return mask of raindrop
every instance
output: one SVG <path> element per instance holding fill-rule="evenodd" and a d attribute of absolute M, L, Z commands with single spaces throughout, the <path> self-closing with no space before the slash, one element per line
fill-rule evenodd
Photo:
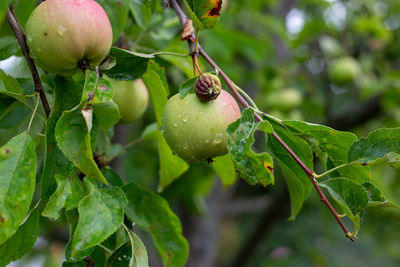
<path fill-rule="evenodd" d="M 189 120 L 190 116 L 189 115 L 185 115 L 182 120 L 183 122 L 187 122 Z"/>
<path fill-rule="evenodd" d="M 58 27 L 56 31 L 59 36 L 62 37 L 63 37 L 65 33 L 68 29 L 68 28 L 62 25 Z"/>
<path fill-rule="evenodd" d="M 214 144 L 218 144 L 222 142 L 222 133 L 218 133 L 217 132 L 216 137 L 213 142 Z"/>
<path fill-rule="evenodd" d="M 173 125 L 174 128 L 177 128 L 178 126 L 177 122 L 176 124 L 175 122 Z"/>

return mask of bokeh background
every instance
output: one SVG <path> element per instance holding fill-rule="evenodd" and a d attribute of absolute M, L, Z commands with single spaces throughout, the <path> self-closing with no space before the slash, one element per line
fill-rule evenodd
<path fill-rule="evenodd" d="M 369 131 L 382 127 L 399 127 L 400 120 L 400 0 L 224 0 L 220 23 L 213 30 L 200 33 L 200 41 L 203 47 L 227 74 L 254 99 L 261 110 L 282 119 L 300 120 L 327 125 L 339 130 L 350 131 L 365 137 Z M 228 266 L 247 267 L 271 266 L 400 266 L 400 210 L 393 208 L 368 208 L 355 243 L 348 241 L 328 210 L 319 200 L 316 192 L 312 191 L 309 199 L 294 221 L 289 221 L 289 198 L 282 175 L 276 166 L 276 184 L 267 188 L 253 187 L 238 179 L 230 188 L 223 188 L 218 177 L 206 163 L 193 166 L 162 193 L 181 219 L 185 234 L 190 244 L 190 257 L 187 266 L 197 267 Z M 180 24 L 173 10 L 163 10 L 161 1 L 131 0 L 133 4 L 124 25 L 124 31 L 116 45 L 141 52 L 168 51 L 187 53 L 187 44 L 179 41 Z M 150 141 L 137 143 L 112 163 L 126 181 L 134 181 L 142 186 L 156 190 L 158 181 L 157 143 Z M 21 260 L 8 266 L 59 266 L 62 261 L 65 243 L 68 239 L 68 229 L 62 221 L 51 222 L 44 219 L 44 224 L 34 250 Z M 194 75 L 190 59 L 164 55 L 156 61 L 166 68 L 171 94 L 175 93 L 180 83 Z M 400 205 L 400 173 L 389 167 L 375 167 L 374 182 L 384 189 L 388 199 Z M 114 129 L 114 142 L 123 144 L 137 140 L 146 126 L 154 122 L 154 114 L 150 106 L 144 117 L 132 125 L 118 126 Z M 25 62 L 17 57 L 0 62 L 0 68 L 23 80 L 29 78 Z M 344 83 L 335 81 L 331 66 L 343 59 L 356 69 L 354 78 Z M 148 248 L 151 266 L 162 266 L 149 236 L 139 232 Z M 254 150 L 264 151 L 265 141 L 259 136 Z M 346 65 L 339 68 L 345 75 L 353 71 Z M 213 71 L 204 61 L 199 60 L 203 70 Z M 1 35 L 8 35 L 7 25 L 2 25 Z M 24 22 L 27 14 L 17 12 Z M 344 221 L 351 229 L 351 221 Z"/>

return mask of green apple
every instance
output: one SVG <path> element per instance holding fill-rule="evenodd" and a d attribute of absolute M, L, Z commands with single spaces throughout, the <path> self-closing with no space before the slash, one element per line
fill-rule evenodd
<path fill-rule="evenodd" d="M 358 78 L 361 73 L 361 69 L 359 64 L 354 58 L 350 57 L 343 57 L 333 61 L 329 67 L 329 76 L 332 82 L 338 85 L 344 85 L 348 83 L 350 83 L 354 81 Z"/>
<path fill-rule="evenodd" d="M 292 88 L 285 88 L 280 90 L 272 92 L 265 97 L 265 105 L 269 108 L 273 108 L 284 111 L 291 110 L 301 105 L 303 101 L 303 97 L 300 92 L 296 89 Z"/>
<path fill-rule="evenodd" d="M 234 98 L 225 90 L 221 90 L 220 94 L 217 99 L 210 101 L 202 101 L 197 98 L 195 94 L 186 95 L 183 99 L 177 94 L 171 97 L 166 104 L 163 115 L 162 122 L 164 136 L 166 140 L 173 152 L 186 161 L 192 163 L 203 161 L 226 154 L 228 150 L 227 146 L 228 138 L 225 128 L 240 117 L 241 113 L 238 105 Z"/>
<path fill-rule="evenodd" d="M 119 81 L 106 77 L 105 78 L 110 81 L 113 87 L 114 91 L 113 101 L 117 104 L 120 114 L 121 118 L 119 123 L 122 124 L 130 123 L 142 116 L 146 109 L 148 105 L 149 99 L 149 94 L 147 89 L 144 83 L 141 79 L 126 81 Z"/>
<path fill-rule="evenodd" d="M 46 0 L 34 9 L 27 22 L 26 27 L 27 44 L 30 50 L 30 55 L 38 65 L 48 72 L 60 75 L 67 76 L 72 75 L 81 69 L 92 68 L 100 64 L 107 55 L 111 47 L 113 35 L 111 25 L 107 15 L 102 7 L 95 0 Z"/>

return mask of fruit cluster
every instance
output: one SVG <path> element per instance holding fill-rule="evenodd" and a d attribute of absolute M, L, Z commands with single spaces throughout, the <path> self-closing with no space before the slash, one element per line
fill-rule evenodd
<path fill-rule="evenodd" d="M 31 15 L 26 25 L 27 41 L 32 57 L 37 64 L 46 71 L 57 75 L 70 76 L 81 70 L 92 69 L 100 64 L 107 56 L 111 47 L 113 37 L 111 24 L 103 8 L 95 0 L 47 0 L 38 6 Z M 240 109 L 236 102 L 230 94 L 221 89 L 221 83 L 217 76 L 210 74 L 203 74 L 195 84 L 195 94 L 190 94 L 183 98 L 178 95 L 171 97 L 165 107 L 163 118 L 163 126 L 165 139 L 173 151 L 180 157 L 189 162 L 197 162 L 210 159 L 228 153 L 226 127 L 240 116 Z M 113 99 L 119 107 L 121 118 L 120 123 L 129 123 L 141 116 L 144 112 L 148 104 L 148 93 L 145 85 L 141 80 L 131 81 L 118 81 L 105 77 L 111 82 L 115 93 Z"/>

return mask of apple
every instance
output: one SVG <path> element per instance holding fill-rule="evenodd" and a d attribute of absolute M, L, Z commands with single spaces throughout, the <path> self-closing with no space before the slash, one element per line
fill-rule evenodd
<path fill-rule="evenodd" d="M 125 124 L 130 123 L 142 116 L 146 109 L 148 105 L 149 99 L 149 94 L 147 89 L 144 83 L 141 79 L 126 81 L 120 81 L 105 77 L 105 79 L 109 80 L 113 86 L 114 92 L 113 100 L 118 106 L 121 118 L 119 122 L 121 124 Z"/>
<path fill-rule="evenodd" d="M 358 78 L 361 73 L 361 69 L 359 64 L 354 58 L 350 57 L 343 57 L 333 61 L 329 67 L 329 76 L 332 82 L 338 85 L 346 85 L 344 84 L 350 83 L 354 81 Z"/>
<path fill-rule="evenodd" d="M 265 97 L 265 105 L 269 108 L 274 108 L 280 110 L 286 111 L 291 110 L 298 107 L 302 104 L 303 100 L 303 96 L 301 94 L 297 89 L 293 88 L 285 88 L 280 90 L 272 92 L 266 96 Z"/>
<path fill-rule="evenodd" d="M 43 2 L 34 9 L 27 22 L 26 27 L 27 44 L 30 50 L 30 55 L 39 66 L 48 72 L 60 75 L 67 76 L 73 75 L 76 71 L 97 67 L 108 54 L 112 44 L 113 35 L 111 25 L 107 15 L 102 7 L 95 0 L 48 0 Z"/>
<path fill-rule="evenodd" d="M 225 90 L 221 90 L 217 99 L 210 101 L 202 101 L 194 94 L 188 94 L 183 99 L 177 94 L 171 97 L 168 101 L 165 107 L 162 119 L 162 124 L 164 136 L 168 144 L 174 153 L 189 163 L 194 163 L 211 159 L 228 153 L 227 142 L 228 144 L 228 137 L 226 131 L 228 125 L 237 120 L 241 115 L 239 107 L 234 98 Z"/>

